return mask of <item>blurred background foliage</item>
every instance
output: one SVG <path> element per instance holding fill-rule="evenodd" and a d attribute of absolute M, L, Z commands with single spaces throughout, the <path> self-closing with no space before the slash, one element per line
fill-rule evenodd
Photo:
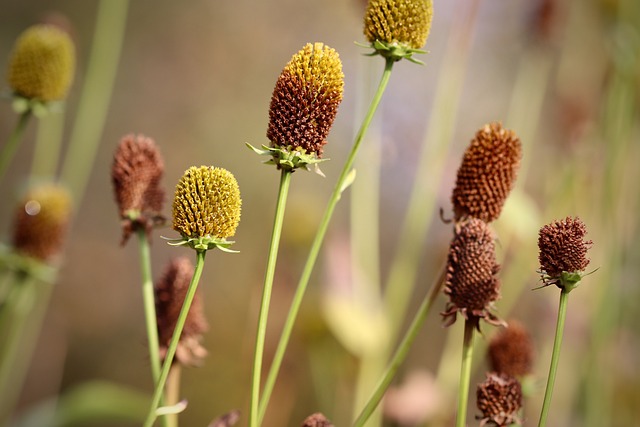
<path fill-rule="evenodd" d="M 558 296 L 553 289 L 529 291 L 537 285 L 537 229 L 555 219 L 577 214 L 586 222 L 593 244 L 590 267 L 600 269 L 585 280 L 572 299 L 549 424 L 567 426 L 634 426 L 640 401 L 640 333 L 637 320 L 640 310 L 640 247 L 638 242 L 640 54 L 640 4 L 635 0 L 436 0 L 424 67 L 402 62 L 396 68 L 370 136 L 371 148 L 365 142 L 357 168 L 364 173 L 379 170 L 380 188 L 380 280 L 385 283 L 413 185 L 434 199 L 426 219 L 427 233 L 414 235 L 419 264 L 414 295 L 407 314 L 409 319 L 445 256 L 451 229 L 439 219 L 438 210 L 451 217 L 449 197 L 461 155 L 477 129 L 491 121 L 499 121 L 522 137 L 525 157 L 518 185 L 496 226 L 503 262 L 503 300 L 497 304 L 502 317 L 520 319 L 529 326 L 537 346 L 535 397 L 526 404 L 526 426 L 535 424 L 547 371 Z M 307 42 L 322 41 L 340 52 L 345 74 L 345 97 L 325 150 L 324 179 L 298 171 L 292 184 L 274 290 L 266 350 L 268 364 L 317 223 L 357 127 L 361 107 L 384 65 L 380 58 L 367 58 L 353 42 L 362 40 L 363 1 L 191 1 L 139 0 L 129 3 L 124 43 L 105 127 L 84 197 L 78 203 L 64 261 L 18 407 L 22 413 L 65 394 L 98 380 L 121 384 L 143 393 L 151 393 L 136 245 L 120 246 L 120 227 L 109 176 L 113 152 L 122 135 L 134 132 L 155 138 L 167 163 L 164 182 L 170 196 L 185 168 L 205 163 L 230 169 L 238 179 L 243 199 L 243 217 L 235 239 L 239 255 L 211 253 L 201 284 L 211 329 L 203 342 L 210 353 L 203 367 L 185 370 L 182 390 L 190 405 L 181 418 L 182 425 L 202 425 L 235 408 L 247 413 L 254 334 L 278 177 L 244 146 L 264 144 L 272 86 L 285 63 Z M 265 422 L 266 426 L 298 425 L 311 412 L 322 411 L 338 425 L 347 425 L 353 414 L 358 367 L 384 331 L 362 300 L 354 300 L 350 242 L 349 198 L 348 192 L 337 212 L 307 296 Z M 397 380 L 423 379 L 408 398 L 387 402 L 387 414 L 413 414 L 412 398 L 419 400 L 417 418 L 445 424 L 453 411 L 452 393 L 457 383 L 460 327 L 442 330 L 438 313 L 445 305 L 439 299 Z M 94 30 L 98 2 L 74 0 L 4 2 L 0 16 L 0 56 L 7 58 L 16 36 L 29 25 L 50 18 L 69 26 L 78 50 L 78 74 L 66 106 L 64 144 L 75 115 Z M 6 179 L 1 183 L 0 236 L 7 242 L 13 208 L 31 163 L 36 124 L 32 123 Z M 159 237 L 175 235 L 168 227 L 154 234 L 152 250 L 154 278 L 170 258 L 187 250 L 168 247 Z M 16 123 L 9 101 L 0 103 L 0 137 L 4 140 Z M 417 175 L 417 162 L 424 145 L 434 168 Z M 378 191 L 365 179 L 360 179 L 352 191 Z M 485 362 L 481 362 L 472 384 L 484 379 Z M 379 274 L 365 266 L 363 276 Z M 486 326 L 486 339 L 494 332 Z"/>

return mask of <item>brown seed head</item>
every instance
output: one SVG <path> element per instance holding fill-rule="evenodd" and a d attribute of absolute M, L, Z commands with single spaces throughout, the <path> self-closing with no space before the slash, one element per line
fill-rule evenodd
<path fill-rule="evenodd" d="M 433 0 L 369 0 L 365 14 L 364 23 L 364 33 L 368 41 L 372 43 L 377 41 L 389 44 L 401 44 L 413 49 L 420 49 L 425 45 L 430 29 L 433 11 Z"/>
<path fill-rule="evenodd" d="M 168 348 L 195 268 L 188 258 L 180 257 L 172 260 L 166 267 L 160 279 L 155 285 L 156 305 L 156 313 L 160 348 L 160 352 L 163 358 Z M 184 365 L 197 365 L 206 356 L 207 352 L 201 345 L 202 336 L 209 328 L 203 312 L 203 303 L 197 290 L 186 319 L 184 327 L 176 352 L 176 360 Z"/>
<path fill-rule="evenodd" d="M 160 184 L 164 169 L 163 159 L 157 146 L 152 139 L 144 136 L 131 134 L 123 137 L 114 155 L 111 175 L 117 204 L 122 222 L 123 233 L 122 244 L 126 243 L 131 233 L 140 227 L 146 230 L 148 235 L 154 224 L 164 221 L 161 213 L 165 197 L 165 193 Z"/>
<path fill-rule="evenodd" d="M 302 150 L 306 153 L 314 153 L 321 157 L 322 149 L 334 120 L 343 96 L 344 77 L 341 63 L 337 51 L 321 43 L 308 44 L 292 57 L 279 76 L 271 99 L 267 137 L 274 147 L 286 148 L 290 150 Z"/>
<path fill-rule="evenodd" d="M 527 330 L 522 323 L 515 321 L 509 321 L 509 326 L 501 331 L 492 338 L 489 344 L 488 354 L 489 362 L 492 371 L 503 373 L 513 376 L 520 377 L 530 374 L 532 369 L 534 348 L 532 340 Z"/>
<path fill-rule="evenodd" d="M 20 202 L 15 216 L 14 225 L 13 245 L 16 251 L 23 254 L 44 262 L 50 261 L 61 252 L 71 214 L 72 204 L 71 197 L 66 188 L 56 184 L 49 183 L 32 188 Z"/>
<path fill-rule="evenodd" d="M 15 94 L 30 99 L 36 99 L 46 102 L 65 98 L 72 81 L 75 69 L 75 50 L 72 40 L 66 32 L 52 25 L 34 25 L 23 32 L 16 42 L 9 61 L 8 80 L 11 87 Z"/>
<path fill-rule="evenodd" d="M 480 426 L 490 423 L 499 427 L 508 426 L 514 423 L 521 423 L 518 417 L 518 412 L 522 405 L 522 393 L 521 386 L 518 380 L 506 374 L 500 374 L 492 372 L 487 374 L 487 379 L 477 387 L 477 407 L 483 414 Z"/>
<path fill-rule="evenodd" d="M 514 132 L 503 128 L 499 123 L 491 123 L 486 125 L 476 133 L 475 137 L 465 151 L 461 165 L 457 173 L 456 184 L 452 194 L 452 202 L 456 221 L 468 217 L 479 218 L 490 223 L 498 217 L 509 193 L 514 186 L 522 154 L 521 142 Z"/>
<path fill-rule="evenodd" d="M 321 413 L 314 413 L 305 419 L 301 427 L 333 427 L 333 424 Z"/>
<path fill-rule="evenodd" d="M 496 276 L 500 267 L 496 260 L 494 239 L 493 234 L 485 222 L 476 218 L 471 218 L 456 225 L 448 256 L 444 292 L 450 299 L 446 310 L 443 314 L 448 325 L 453 323 L 458 311 L 467 319 L 477 322 L 481 317 L 491 323 L 502 324 L 489 310 L 492 303 L 498 299 L 500 295 L 499 291 L 500 283 Z"/>
<path fill-rule="evenodd" d="M 586 253 L 592 245 L 592 241 L 587 241 L 583 239 L 587 232 L 585 224 L 577 217 L 576 218 L 566 217 L 565 219 L 553 222 L 540 228 L 538 242 L 541 271 L 552 279 L 556 279 L 560 277 L 562 272 L 575 273 L 584 271 L 590 262 L 586 257 Z"/>

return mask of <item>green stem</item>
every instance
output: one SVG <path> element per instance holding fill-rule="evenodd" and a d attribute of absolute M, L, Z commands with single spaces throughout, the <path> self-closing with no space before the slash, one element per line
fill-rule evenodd
<path fill-rule="evenodd" d="M 156 411 L 162 397 L 164 388 L 177 348 L 180 337 L 193 300 L 196 292 L 201 275 L 203 270 L 206 251 L 197 250 L 196 255 L 196 263 L 194 273 L 185 296 L 184 302 L 177 320 L 174 332 L 167 351 L 158 382 L 155 388 L 151 404 L 144 426 L 148 427 L 152 426 L 157 416 Z"/>
<path fill-rule="evenodd" d="M 61 174 L 62 181 L 68 185 L 76 201 L 80 204 L 89 175 L 92 170 L 96 153 L 102 134 L 112 93 L 121 50 L 124 38 L 128 5 L 128 0 L 102 0 L 99 4 L 93 41 L 84 84 L 78 105 L 77 112 Z"/>
<path fill-rule="evenodd" d="M 48 115 L 39 119 L 35 146 L 31 170 L 31 177 L 50 179 L 56 175 L 63 136 L 65 115 L 63 111 L 51 111 Z"/>
<path fill-rule="evenodd" d="M 456 427 L 465 427 L 466 423 L 466 419 L 470 380 L 473 352 L 474 330 L 475 328 L 474 321 L 466 320 L 465 323 L 462 360 L 461 367 L 457 414 Z"/>
<path fill-rule="evenodd" d="M 173 405 L 178 404 L 179 400 L 181 377 L 182 368 L 180 364 L 173 364 L 170 369 L 170 373 L 168 377 L 166 390 L 165 393 L 165 401 L 167 405 Z M 178 427 L 178 414 L 169 414 L 161 419 L 166 420 L 166 427 Z"/>
<path fill-rule="evenodd" d="M 0 181 L 2 180 L 10 163 L 13 158 L 24 133 L 26 126 L 31 115 L 31 109 L 28 109 L 20 115 L 17 123 L 6 144 L 0 154 Z"/>
<path fill-rule="evenodd" d="M 559 309 L 558 314 L 554 343 L 546 389 L 538 427 L 542 427 L 546 425 L 546 421 L 551 401 L 557 370 L 558 363 L 560 354 L 560 350 L 563 336 L 564 325 L 566 317 L 568 298 L 569 292 L 562 289 L 560 296 Z"/>
<path fill-rule="evenodd" d="M 407 331 L 393 356 L 390 361 L 386 371 L 379 382 L 369 400 L 355 421 L 352 427 L 362 427 L 373 413 L 379 404 L 401 365 L 404 361 L 428 314 L 433 303 L 439 294 L 441 286 L 444 282 L 445 271 L 445 267 L 440 269 L 440 273 L 432 285 L 429 292 L 424 299 Z"/>
<path fill-rule="evenodd" d="M 252 378 L 249 423 L 249 427 L 254 427 L 260 425 L 262 418 L 259 414 L 259 401 L 260 383 L 268 314 L 272 290 L 281 233 L 292 172 L 289 170 L 282 169 L 271 238 L 267 264 L 264 280 L 263 292 L 257 330 L 253 368 Z"/>
<path fill-rule="evenodd" d="M 356 154 L 376 111 L 389 80 L 394 63 L 391 59 L 386 59 L 384 71 L 368 112 L 357 135 L 353 146 L 331 195 L 313 242 L 289 310 L 265 385 L 259 407 L 260 419 L 263 417 L 281 365 L 299 309 L 327 230 L 331 218 L 349 177 Z"/>

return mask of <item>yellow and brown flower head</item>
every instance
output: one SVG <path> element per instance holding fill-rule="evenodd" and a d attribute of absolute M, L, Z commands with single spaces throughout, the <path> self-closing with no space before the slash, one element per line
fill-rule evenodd
<path fill-rule="evenodd" d="M 16 42 L 9 61 L 8 76 L 8 81 L 15 95 L 25 98 L 45 102 L 60 100 L 65 98 L 72 82 L 75 70 L 75 47 L 69 35 L 61 29 L 52 25 L 34 25 L 23 32 Z"/>
<path fill-rule="evenodd" d="M 318 163 L 323 154 L 323 148 L 343 97 L 344 76 L 338 52 L 320 42 L 306 45 L 294 55 L 282 71 L 277 81 L 271 98 L 267 136 L 272 145 L 261 150 L 252 147 L 257 153 L 271 156 L 272 160 L 266 162 L 275 164 L 280 168 L 292 170 L 296 168 Z"/>
<path fill-rule="evenodd" d="M 458 311 L 466 319 L 470 321 L 479 329 L 479 319 L 483 318 L 491 324 L 500 325 L 505 323 L 490 312 L 493 302 L 499 298 L 500 283 L 496 275 L 500 267 L 496 261 L 494 237 L 487 224 L 482 220 L 475 218 L 471 218 L 455 225 L 454 237 L 450 245 L 447 263 L 444 291 L 450 299 L 443 314 L 446 326 L 455 322 Z"/>
<path fill-rule="evenodd" d="M 533 342 L 527 330 L 522 323 L 510 319 L 508 327 L 503 329 L 491 339 L 489 344 L 488 355 L 489 364 L 492 371 L 503 373 L 516 377 L 523 377 L 530 374 L 532 370 L 534 349 L 533 348 Z"/>
<path fill-rule="evenodd" d="M 160 350 L 160 355 L 164 358 L 169 346 L 191 280 L 194 273 L 194 266 L 187 257 L 179 257 L 171 260 L 165 269 L 160 279 L 155 285 L 156 312 Z M 204 315 L 203 304 L 199 291 L 196 292 L 186 319 L 176 352 L 175 360 L 184 365 L 191 366 L 198 365 L 207 354 L 206 349 L 201 344 L 203 334 L 208 330 L 208 324 Z"/>
<path fill-rule="evenodd" d="M 477 401 L 477 406 L 483 415 L 477 418 L 481 419 L 480 427 L 489 423 L 498 427 L 504 427 L 509 426 L 515 423 L 522 424 L 518 417 L 518 412 L 522 406 L 522 389 L 519 381 L 515 378 L 506 374 L 492 372 L 487 374 L 486 380 L 482 383 L 478 385 L 476 393 Z"/>
<path fill-rule="evenodd" d="M 462 162 L 458 170 L 455 187 L 452 194 L 452 202 L 456 221 L 469 217 L 478 218 L 490 223 L 498 217 L 508 195 L 514 186 L 522 154 L 521 142 L 514 132 L 503 128 L 499 123 L 491 123 L 486 125 L 476 133 L 475 137 L 465 151 Z"/>
<path fill-rule="evenodd" d="M 430 30 L 433 12 L 433 0 L 369 0 L 364 17 L 364 33 L 371 46 L 375 50 L 374 55 L 379 54 L 386 58 L 390 58 L 396 61 L 405 58 L 417 62 L 412 56 L 415 53 L 426 53 L 420 49 L 425 45 Z"/>
<path fill-rule="evenodd" d="M 160 183 L 164 170 L 164 163 L 158 147 L 152 139 L 144 136 L 131 134 L 123 137 L 114 155 L 111 174 L 115 197 L 122 222 L 123 233 L 122 244 L 126 243 L 132 232 L 140 228 L 145 230 L 149 234 L 153 226 L 164 222 L 164 218 L 161 213 L 166 193 Z"/>
<path fill-rule="evenodd" d="M 65 187 L 51 183 L 34 186 L 19 203 L 14 222 L 13 246 L 16 252 L 46 263 L 51 261 L 61 253 L 72 210 L 72 202 L 70 194 Z"/>
<path fill-rule="evenodd" d="M 172 242 L 179 245 L 186 244 L 197 250 L 205 250 L 217 247 L 226 251 L 232 242 L 225 239 L 234 235 L 240 219 L 241 209 L 241 201 L 239 187 L 235 177 L 226 169 L 207 166 L 190 167 L 184 174 L 177 185 L 173 205 L 173 229 L 177 231 L 182 235 L 182 239 Z"/>
<path fill-rule="evenodd" d="M 540 269 L 544 286 L 554 284 L 565 291 L 569 291 L 576 287 L 590 261 L 586 256 L 588 249 L 592 246 L 593 242 L 589 240 L 584 240 L 587 230 L 585 224 L 578 218 L 566 217 L 565 219 L 556 221 L 544 226 L 540 229 L 538 242 Z"/>

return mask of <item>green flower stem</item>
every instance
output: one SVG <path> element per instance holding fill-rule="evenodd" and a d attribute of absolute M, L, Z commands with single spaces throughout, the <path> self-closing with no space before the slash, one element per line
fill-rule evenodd
<path fill-rule="evenodd" d="M 43 178 L 50 179 L 54 177 L 57 170 L 63 136 L 65 115 L 63 111 L 52 111 L 46 116 L 39 119 L 35 146 L 31 170 L 31 176 L 37 178 Z"/>
<path fill-rule="evenodd" d="M 460 378 L 460 383 L 458 391 L 458 406 L 456 423 L 456 427 L 466 427 L 466 418 L 470 381 L 472 361 L 473 351 L 474 331 L 475 327 L 473 321 L 466 320 L 464 330 L 463 349 Z"/>
<path fill-rule="evenodd" d="M 175 364 L 171 366 L 165 393 L 165 401 L 167 405 L 174 405 L 178 403 L 180 394 L 180 388 L 182 368 L 180 364 Z M 178 427 L 178 414 L 170 414 L 161 418 L 166 421 L 165 426 L 168 427 Z"/>
<path fill-rule="evenodd" d="M 313 242 L 289 310 L 265 385 L 259 407 L 260 421 L 263 417 L 276 379 L 304 295 L 333 213 L 350 176 L 351 170 L 356 154 L 376 111 L 389 80 L 394 61 L 386 58 L 384 71 L 368 112 L 357 135 L 353 146 L 331 195 Z"/>
<path fill-rule="evenodd" d="M 386 371 L 379 382 L 369 400 L 353 424 L 353 427 L 363 427 L 367 421 L 376 409 L 400 367 L 404 361 L 428 314 L 433 303 L 439 294 L 445 277 L 445 266 L 443 266 L 438 276 L 432 285 L 429 292 L 425 297 L 414 318 L 397 349 L 390 361 Z"/>
<path fill-rule="evenodd" d="M 196 253 L 196 263 L 194 273 L 185 296 L 184 302 L 177 320 L 174 332 L 167 351 L 158 382 L 157 383 L 154 392 L 151 405 L 144 425 L 146 427 L 151 427 L 156 419 L 156 409 L 158 408 L 168 376 L 177 348 L 179 340 L 183 330 L 186 319 L 196 292 L 201 275 L 203 270 L 206 251 L 198 250 Z"/>
<path fill-rule="evenodd" d="M 20 115 L 17 123 L 6 144 L 0 153 L 0 181 L 2 180 L 10 163 L 13 158 L 24 133 L 27 124 L 31 115 L 31 109 L 28 109 Z"/>
<path fill-rule="evenodd" d="M 538 427 L 542 427 L 546 425 L 546 421 L 551 401 L 557 370 L 558 363 L 559 359 L 564 327 L 566 316 L 569 291 L 562 289 L 560 296 L 559 309 L 558 314 L 554 343 L 546 389 L 540 416 Z"/>
<path fill-rule="evenodd" d="M 98 8 L 94 36 L 81 95 L 78 105 L 74 125 L 71 132 L 68 150 L 62 166 L 61 177 L 63 182 L 68 185 L 78 205 L 80 204 L 94 161 L 97 150 L 102 134 L 114 85 L 121 49 L 123 44 L 128 6 L 128 0 L 100 0 Z"/>
<path fill-rule="evenodd" d="M 282 168 L 279 190 L 278 194 L 268 257 L 267 265 L 265 273 L 263 291 L 258 321 L 253 368 L 250 403 L 249 426 L 254 427 L 260 425 L 262 418 L 259 414 L 259 401 L 260 383 L 268 314 L 272 290 L 278 251 L 286 204 L 292 172 Z"/>

